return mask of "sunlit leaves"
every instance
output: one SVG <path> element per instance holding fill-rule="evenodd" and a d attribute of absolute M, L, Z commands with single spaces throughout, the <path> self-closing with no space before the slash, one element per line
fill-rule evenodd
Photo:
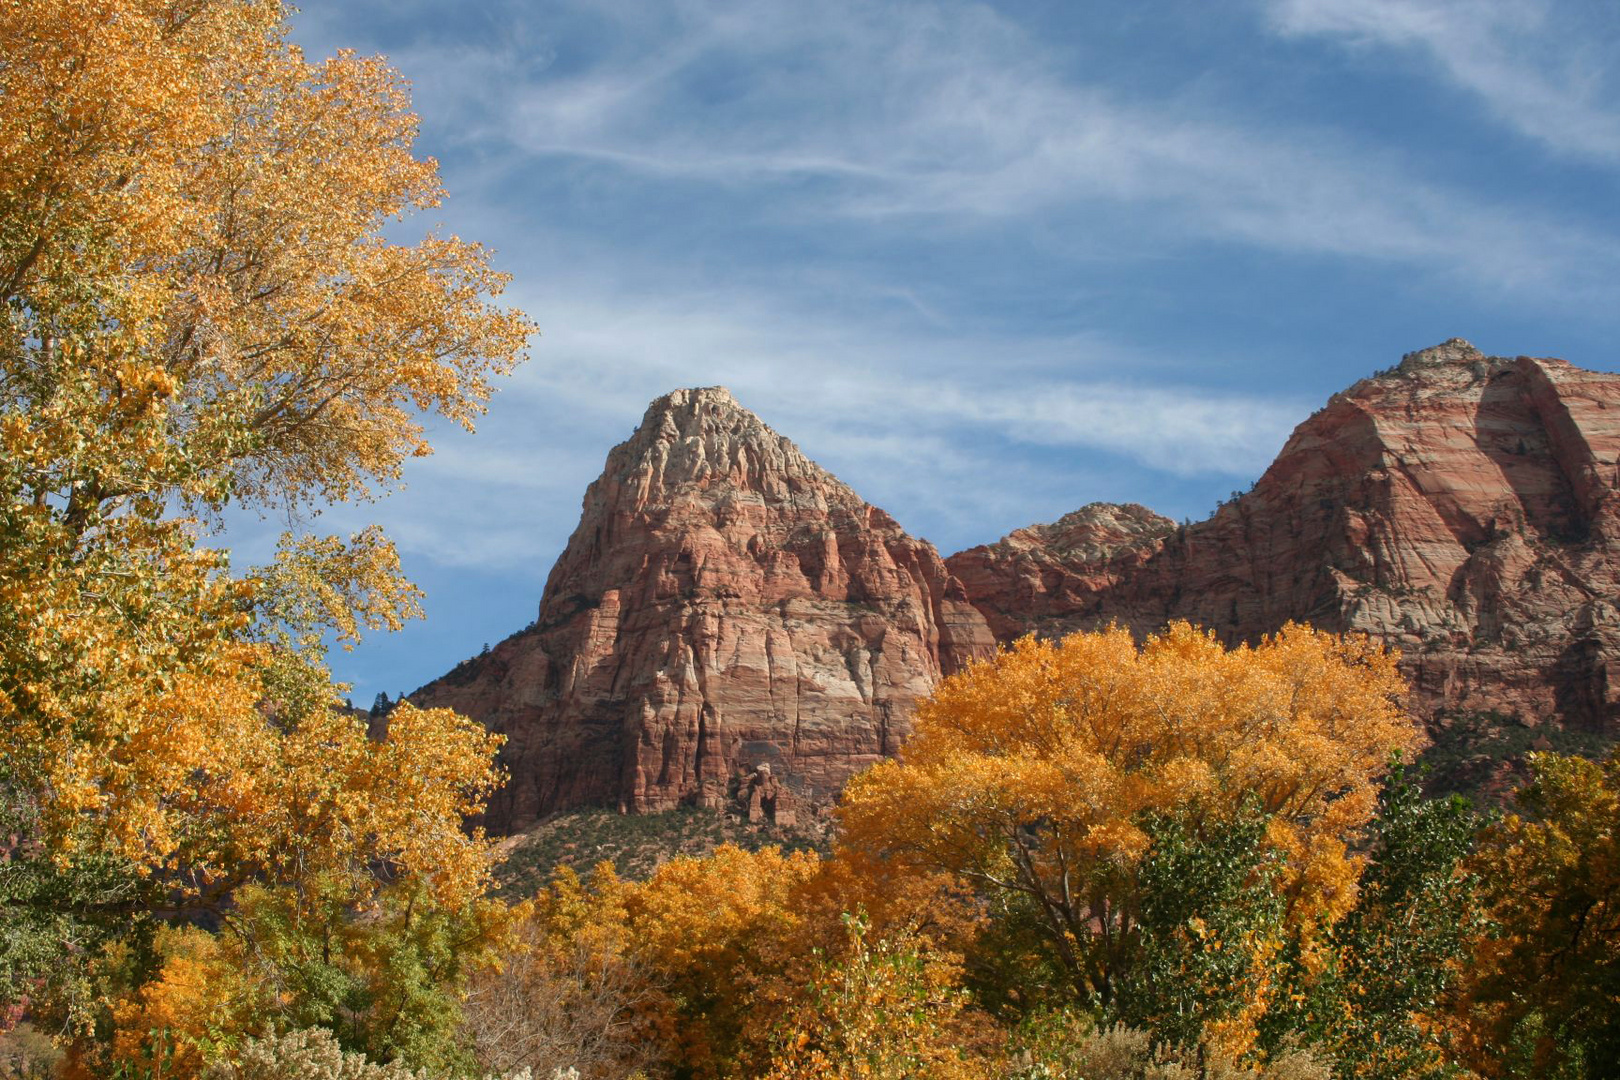
<path fill-rule="evenodd" d="M 284 6 L 274 0 L 43 0 L 0 10 L 0 96 L 8 102 L 0 131 L 0 263 L 14 354 L 4 389 L 37 410 L 65 400 L 89 415 L 81 434 L 106 426 L 100 414 L 117 402 L 159 397 L 171 481 L 195 498 L 341 499 L 395 479 L 401 457 L 427 451 L 416 412 L 428 409 L 468 425 L 489 392 L 489 377 L 512 367 L 531 328 L 522 315 L 491 302 L 505 284 L 480 246 L 440 235 L 402 246 L 383 236 L 389 219 L 436 205 L 442 196 L 434 164 L 411 153 L 416 127 L 402 80 L 380 60 L 345 54 L 311 65 L 283 37 Z M 104 494 L 126 487 L 104 474 L 93 479 Z M 62 380 L 64 367 L 84 377 Z"/>
<path fill-rule="evenodd" d="M 520 359 L 531 325 L 496 299 L 505 283 L 480 246 L 439 234 L 401 243 L 398 221 L 442 198 L 434 163 L 414 154 L 416 123 L 402 78 L 381 60 L 347 53 L 313 64 L 285 39 L 288 8 L 278 0 L 32 0 L 0 6 L 0 582 L 0 790 L 19 829 L 2 882 L 9 929 L 42 946 L 5 952 L 7 996 L 49 974 L 47 942 L 100 943 L 111 926 L 232 909 L 245 885 L 331 896 L 351 917 L 390 890 L 408 888 L 416 913 L 464 910 L 485 887 L 490 844 L 461 825 L 493 789 L 495 739 L 447 711 L 398 709 L 381 739 L 341 709 L 322 653 L 326 634 L 345 643 L 417 612 L 388 540 L 372 529 L 347 539 L 290 536 L 274 566 L 244 573 L 207 540 L 225 507 L 277 507 L 294 520 L 330 501 L 380 492 L 397 479 L 404 458 L 426 453 L 425 415 L 471 426 L 496 378 Z M 195 987 L 178 952 L 167 985 Z M 152 973 L 150 956 L 130 968 L 131 987 Z"/>
<path fill-rule="evenodd" d="M 1353 903 L 1359 863 L 1347 846 L 1375 809 L 1377 782 L 1392 751 L 1412 746 L 1418 732 L 1394 705 L 1401 686 L 1392 658 L 1370 644 L 1291 626 L 1258 647 L 1227 650 L 1210 636 L 1180 624 L 1138 646 L 1124 630 L 1075 635 L 1055 643 L 1026 638 L 1008 652 L 950 678 L 920 707 L 916 733 L 899 761 L 882 763 L 850 784 L 842 814 L 849 842 L 918 866 L 949 871 L 1037 917 L 1053 955 L 1082 999 L 1110 1007 L 1124 973 L 1141 959 L 1145 860 L 1154 849 L 1154 821 L 1177 820 L 1175 828 L 1213 836 L 1256 813 L 1264 839 L 1243 883 L 1275 892 L 1286 916 L 1275 927 L 1307 941 Z M 1243 945 L 1259 960 L 1280 946 L 1280 939 Z"/>
<path fill-rule="evenodd" d="M 963 1080 L 991 1073 L 984 1061 L 973 1061 L 961 1048 L 961 1033 L 953 1029 L 968 1000 L 956 984 L 954 968 L 909 934 L 872 941 L 864 914 L 846 916 L 849 941 L 839 960 L 824 956 L 803 999 L 778 1022 L 774 1037 L 775 1053 L 765 1080 Z"/>

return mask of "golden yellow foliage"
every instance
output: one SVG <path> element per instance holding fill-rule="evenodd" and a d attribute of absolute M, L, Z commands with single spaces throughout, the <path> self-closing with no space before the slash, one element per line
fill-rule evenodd
<path fill-rule="evenodd" d="M 915 735 L 898 760 L 881 763 L 851 782 L 841 813 L 848 847 L 884 852 L 903 864 L 953 873 L 997 896 L 1031 906 L 1077 992 L 1106 1006 L 1137 945 L 1137 868 L 1151 844 L 1147 821 L 1168 816 L 1197 829 L 1256 812 L 1267 819 L 1266 846 L 1280 857 L 1290 931 L 1309 941 L 1313 926 L 1331 923 L 1352 903 L 1359 864 L 1346 845 L 1375 809 L 1377 781 L 1394 751 L 1412 747 L 1419 734 L 1394 703 L 1403 688 L 1391 656 L 1363 640 L 1335 638 L 1293 625 L 1258 646 L 1226 649 L 1210 635 L 1179 623 L 1138 646 L 1124 629 L 1073 635 L 1058 642 L 1029 639 L 948 679 L 920 706 Z M 1256 1015 L 1237 1016 L 1229 1041 L 1248 1042 Z"/>
<path fill-rule="evenodd" d="M 416 413 L 432 409 L 467 425 L 489 392 L 488 377 L 512 366 L 531 327 L 521 315 L 488 302 L 505 284 L 477 245 L 433 235 L 411 247 L 384 239 L 388 220 L 436 205 L 442 196 L 434 163 L 411 154 L 416 125 L 401 78 L 378 59 L 344 54 L 313 65 L 285 41 L 280 0 L 40 0 L 0 9 L 0 97 L 8 102 L 0 127 L 0 279 L 10 302 L 13 393 L 32 377 L 59 384 L 62 367 L 83 376 L 79 405 L 101 404 L 69 427 L 77 434 L 108 433 L 110 413 L 144 400 L 162 401 L 161 448 L 188 458 L 178 485 L 188 494 L 206 498 L 343 498 L 396 477 L 401 457 L 428 451 Z M 85 471 L 83 503 L 139 494 L 146 486 L 112 460 Z"/>
<path fill-rule="evenodd" d="M 816 870 L 819 859 L 810 853 L 785 854 L 773 846 L 750 853 L 727 843 L 702 859 L 677 858 L 663 864 L 646 882 L 626 886 L 623 903 L 639 952 L 674 1006 L 666 1024 L 678 1037 L 677 1057 L 697 1076 L 719 1076 L 739 1049 L 739 1042 L 759 1011 L 768 1011 L 774 1002 L 765 985 L 783 962 L 783 944 L 799 940 L 800 910 L 795 895 Z"/>
<path fill-rule="evenodd" d="M 848 943 L 840 961 L 823 956 L 806 995 L 775 1025 L 775 1052 L 765 1080 L 966 1080 L 995 1074 L 988 1061 L 972 1059 L 962 1051 L 963 1037 L 957 1026 L 968 999 L 957 985 L 955 965 L 935 955 L 910 934 L 871 941 L 863 914 L 847 916 Z"/>
<path fill-rule="evenodd" d="M 495 375 L 513 366 L 531 327 L 522 315 L 492 302 L 504 282 L 477 245 L 431 236 L 412 247 L 387 240 L 386 223 L 441 198 L 434 163 L 412 155 L 415 126 L 401 79 L 381 61 L 347 54 L 313 65 L 285 40 L 285 6 L 276 0 L 42 0 L 0 7 L 0 271 L 8 332 L 0 356 L 0 693 L 10 784 L 36 798 L 51 844 L 65 858 L 90 845 L 131 861 L 143 875 L 184 868 L 198 890 L 277 858 L 280 848 L 325 844 L 430 866 L 429 844 L 464 849 L 442 825 L 489 791 L 489 741 L 443 714 L 400 716 L 388 743 L 370 748 L 352 723 L 326 716 L 335 699 L 322 671 L 303 671 L 281 653 L 299 645 L 316 668 L 321 628 L 352 640 L 362 627 L 392 626 L 415 609 L 391 546 L 373 529 L 352 540 L 290 539 L 276 569 L 233 579 L 223 553 L 198 547 L 199 523 L 170 513 L 176 501 L 202 507 L 351 497 L 395 478 L 403 457 L 427 451 L 418 414 L 427 409 L 469 424 Z M 313 814 L 356 820 L 300 837 Z M 464 892 L 477 874 L 435 871 Z"/>
<path fill-rule="evenodd" d="M 752 853 L 727 843 L 703 858 L 675 858 L 661 865 L 647 881 L 625 886 L 624 903 L 628 919 L 637 929 L 638 940 L 656 964 L 669 972 L 722 974 L 738 970 L 746 953 L 761 943 L 782 937 L 798 917 L 790 898 L 816 868 L 820 859 L 809 853 L 786 854 L 771 846 Z"/>
<path fill-rule="evenodd" d="M 256 819 L 259 842 L 271 815 L 299 816 L 274 800 L 266 765 L 317 761 L 367 756 L 370 781 L 401 761 L 402 739 L 375 753 L 324 716 L 334 697 L 318 673 L 306 676 L 298 701 L 280 700 L 300 679 L 271 646 L 310 645 L 324 626 L 351 640 L 362 626 L 395 625 L 415 604 L 387 541 L 371 530 L 349 543 L 292 539 L 274 571 L 233 580 L 222 553 L 198 548 L 198 523 L 168 513 L 176 500 L 202 506 L 344 498 L 393 480 L 403 457 L 427 451 L 418 414 L 431 409 L 466 425 L 489 392 L 488 378 L 515 364 L 530 328 L 523 316 L 491 302 L 504 283 L 478 246 L 435 236 L 409 247 L 385 239 L 387 221 L 440 200 L 434 164 L 411 154 L 415 125 L 401 79 L 380 61 L 347 54 L 313 65 L 284 39 L 285 6 L 275 0 L 43 0 L 0 7 L 0 280 L 5 286 L 7 334 L 0 357 L 0 588 L 0 702 L 14 784 L 36 796 L 58 851 L 99 843 L 149 873 L 182 861 L 205 884 L 242 855 L 226 818 Z M 444 718 L 406 720 L 400 732 L 463 769 L 488 748 Z M 426 784 L 400 814 L 430 814 L 467 806 Z M 481 794 L 489 788 L 487 761 L 449 785 Z M 424 850 L 396 825 L 390 855 Z"/>
<path fill-rule="evenodd" d="M 151 1071 L 176 1077 L 196 1076 L 205 1067 L 207 1052 L 223 1036 L 241 1031 L 247 1023 L 239 964 L 219 938 L 193 927 L 165 929 L 159 934 L 158 949 L 166 959 L 157 977 L 130 997 L 116 1002 L 112 1011 L 116 1034 L 107 1055 L 134 1073 L 143 1063 L 157 1066 Z M 77 1054 L 74 1062 L 87 1066 Z"/>
<path fill-rule="evenodd" d="M 400 880 L 424 903 L 459 911 L 485 889 L 490 845 L 461 826 L 495 785 L 495 738 L 448 711 L 399 708 L 381 740 L 343 712 L 322 655 L 324 633 L 347 645 L 364 629 L 394 626 L 417 610 L 392 546 L 374 529 L 348 539 L 289 536 L 275 567 L 237 573 L 206 538 L 225 507 L 280 508 L 293 518 L 328 501 L 376 494 L 397 479 L 404 458 L 429 452 L 423 423 L 433 413 L 470 428 L 496 378 L 519 362 L 532 325 L 497 299 L 505 283 L 482 247 L 445 235 L 397 243 L 395 222 L 441 200 L 435 163 L 414 154 L 416 126 L 403 80 L 381 60 L 346 53 L 312 64 L 287 39 L 281 0 L 31 0 L 0 7 L 0 472 L 0 815 L 38 857 L 5 882 L 7 933 L 59 938 L 64 917 L 115 936 L 130 919 L 222 906 L 247 881 L 371 903 L 384 880 Z M 162 1009 L 190 984 L 178 959 L 139 1009 Z M 0 964 L 0 997 L 29 976 Z"/>
<path fill-rule="evenodd" d="M 725 844 L 704 858 L 678 857 L 662 864 L 646 882 L 623 881 L 604 862 L 585 883 L 565 868 L 526 908 L 514 951 L 500 968 L 474 980 L 468 1033 L 487 1069 L 578 1067 L 589 1078 L 624 1076 L 633 1066 L 676 1062 L 685 1075 L 709 1078 L 736 1074 L 744 1059 L 764 1061 L 764 1041 L 772 1020 L 802 989 L 781 983 L 786 965 L 810 956 L 799 894 L 817 873 L 820 860 L 809 853 L 785 854 L 772 846 L 753 853 Z"/>
<path fill-rule="evenodd" d="M 1620 999 L 1615 976 L 1620 970 L 1620 753 L 1600 762 L 1548 753 L 1531 754 L 1533 780 L 1516 795 L 1520 810 L 1484 830 L 1474 861 L 1491 908 L 1492 926 L 1477 938 L 1456 1005 L 1455 1032 L 1463 1060 L 1485 1076 L 1555 1076 L 1593 1077 L 1610 1075 L 1620 1061 Z"/>

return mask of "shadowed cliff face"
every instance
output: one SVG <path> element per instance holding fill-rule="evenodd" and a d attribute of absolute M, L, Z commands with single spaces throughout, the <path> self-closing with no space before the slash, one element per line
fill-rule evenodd
<path fill-rule="evenodd" d="M 686 803 L 719 807 L 733 794 L 738 779 L 765 763 L 805 802 L 830 799 L 853 772 L 895 751 L 909 733 L 914 702 L 965 660 L 993 652 L 993 635 L 930 545 L 909 536 L 883 511 L 869 505 L 718 388 L 677 391 L 653 403 L 633 436 L 610 453 L 603 474 L 586 492 L 580 523 L 549 578 L 535 625 L 410 696 L 418 703 L 450 706 L 509 736 L 504 761 L 513 778 L 490 807 L 490 828 L 506 832 L 553 810 L 595 804 L 648 812 Z"/>
<path fill-rule="evenodd" d="M 1099 528 L 1095 543 L 1067 548 L 1049 531 L 1025 530 L 946 560 L 1003 641 L 1029 630 L 1051 635 L 1117 621 L 1142 634 L 1179 617 L 1210 627 L 1228 641 L 1252 640 L 1292 619 L 1330 630 L 1367 632 L 1400 649 L 1413 686 L 1409 707 L 1439 725 L 1447 715 L 1491 711 L 1613 734 L 1620 723 L 1620 521 L 1616 496 L 1620 458 L 1620 377 L 1584 371 L 1557 360 L 1485 357 L 1466 342 L 1457 340 L 1407 356 L 1397 368 L 1356 384 L 1300 425 L 1256 486 L 1202 522 L 1181 530 L 1134 507 L 1089 507 L 1079 512 Z"/>
<path fill-rule="evenodd" d="M 1375 635 L 1400 650 L 1414 690 L 1408 704 L 1443 744 L 1479 743 L 1479 717 L 1500 713 L 1543 731 L 1585 731 L 1604 741 L 1620 733 L 1620 380 L 1553 360 L 1488 357 L 1458 340 L 1408 356 L 1397 368 L 1358 383 L 1301 424 L 1256 486 L 1199 524 L 1182 527 L 1140 506 L 1095 504 L 943 561 L 717 388 L 678 391 L 658 400 L 587 491 L 580 524 L 548 580 L 537 623 L 411 696 L 418 704 L 448 705 L 508 735 L 505 762 L 513 777 L 489 810 L 490 828 L 507 832 L 551 811 L 593 804 L 647 812 L 686 803 L 718 807 L 762 764 L 805 806 L 831 799 L 850 775 L 901 746 L 917 700 L 957 666 L 1029 631 L 1049 636 L 1119 622 L 1141 635 L 1186 618 L 1233 642 L 1256 639 L 1292 620 Z M 1529 730 L 1465 764 L 1464 787 L 1488 783 L 1501 758 L 1543 738 Z"/>

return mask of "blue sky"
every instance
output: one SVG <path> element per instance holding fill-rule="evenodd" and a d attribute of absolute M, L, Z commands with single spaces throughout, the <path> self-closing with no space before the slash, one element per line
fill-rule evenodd
<path fill-rule="evenodd" d="M 334 659 L 358 701 L 415 687 L 533 618 L 545 577 L 578 517 L 582 491 L 652 398 L 679 386 L 722 384 L 811 456 L 946 554 L 1096 500 L 1133 501 L 1195 521 L 1258 476 L 1291 429 L 1333 392 L 1419 348 L 1459 335 L 1492 353 L 1560 356 L 1586 367 L 1616 371 L 1620 304 L 1620 4 L 1490 0 L 1186 0 L 878 3 L 675 0 L 305 0 L 293 36 L 313 55 L 343 47 L 387 55 L 413 84 L 423 152 L 439 158 L 451 200 L 415 228 L 439 224 L 492 245 L 514 281 L 509 295 L 543 326 L 529 364 L 502 386 L 476 436 L 443 430 L 435 457 L 409 465 L 405 489 L 378 503 L 328 512 L 312 524 L 335 531 L 380 519 L 400 544 L 408 572 L 427 590 L 427 620 Z"/>

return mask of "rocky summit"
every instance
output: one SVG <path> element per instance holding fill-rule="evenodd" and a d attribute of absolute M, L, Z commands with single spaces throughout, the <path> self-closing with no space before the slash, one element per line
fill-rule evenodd
<path fill-rule="evenodd" d="M 897 750 L 909 733 L 913 706 L 943 675 L 994 650 L 992 633 L 931 545 L 908 535 L 886 512 L 868 504 L 719 388 L 681 389 L 653 402 L 632 437 L 611 451 L 602 475 L 586 491 L 581 520 L 548 580 L 535 624 L 410 696 L 416 703 L 451 706 L 509 737 L 504 758 L 512 779 L 489 807 L 490 828 L 508 832 L 555 810 L 597 804 L 643 813 L 686 804 L 739 810 L 781 821 L 831 800 L 852 773 Z"/>
<path fill-rule="evenodd" d="M 581 522 L 548 580 L 537 623 L 411 696 L 420 704 L 449 705 L 508 735 L 509 785 L 491 809 L 490 826 L 508 831 L 551 811 L 588 804 L 644 811 L 692 803 L 785 820 L 825 804 L 853 772 L 900 747 L 916 701 L 956 667 L 1028 632 L 1052 635 L 1119 622 L 1144 635 L 1175 619 L 1191 619 L 1232 643 L 1255 640 L 1291 621 L 1373 635 L 1399 650 L 1413 689 L 1407 704 L 1441 744 L 1482 716 L 1528 733 L 1508 749 L 1522 750 L 1564 731 L 1612 741 L 1620 724 L 1620 380 L 1553 359 L 1490 357 L 1454 339 L 1349 388 L 1300 425 L 1258 483 L 1201 523 L 1181 526 L 1138 505 L 1095 504 L 943 560 L 716 388 L 677 391 L 653 403 L 633 437 L 610 452 L 604 474 L 587 490 Z"/>
<path fill-rule="evenodd" d="M 1563 730 L 1608 738 L 1620 733 L 1620 380 L 1551 359 L 1489 357 L 1457 339 L 1406 356 L 1397 367 L 1354 385 L 1300 425 L 1258 483 L 1203 522 L 1180 528 L 1137 507 L 1090 506 L 1052 526 L 1021 530 L 994 544 L 959 553 L 946 560 L 1003 641 L 1027 630 L 1051 635 L 1117 621 L 1142 634 L 1177 618 L 1209 627 L 1229 642 L 1251 641 L 1295 619 L 1331 631 L 1368 633 L 1399 649 L 1413 688 L 1407 703 L 1443 745 L 1451 728 L 1487 715 L 1538 731 L 1530 743 Z"/>

